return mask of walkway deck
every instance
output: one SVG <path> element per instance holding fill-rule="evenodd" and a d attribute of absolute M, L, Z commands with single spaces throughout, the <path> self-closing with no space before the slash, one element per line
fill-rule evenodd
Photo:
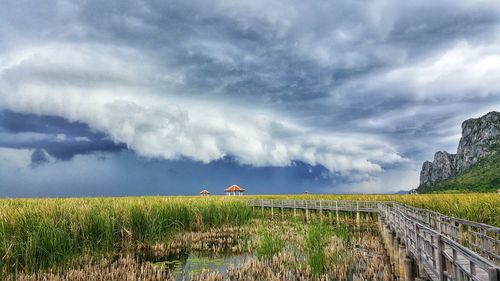
<path fill-rule="evenodd" d="M 258 199 L 256 200 L 249 200 L 249 204 L 254 207 L 302 210 L 316 210 L 321 212 L 335 211 L 338 216 L 338 212 L 363 212 L 378 213 L 382 219 L 384 227 L 405 247 L 407 255 L 415 261 L 422 275 L 432 280 L 473 280 L 500 281 L 500 228 L 488 225 L 447 216 L 439 213 L 394 202 L 370 201 L 314 200 L 272 200 Z"/>

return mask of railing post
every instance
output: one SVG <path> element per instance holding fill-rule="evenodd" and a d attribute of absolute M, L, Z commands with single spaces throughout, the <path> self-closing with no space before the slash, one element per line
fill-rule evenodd
<path fill-rule="evenodd" d="M 338 226 L 339 223 L 339 214 L 338 205 L 338 201 L 335 201 L 336 211 L 336 222 Z"/>
<path fill-rule="evenodd" d="M 296 200 L 294 199 L 293 201 L 294 217 L 296 217 Z"/>
<path fill-rule="evenodd" d="M 329 201 L 328 202 L 328 206 L 329 204 L 328 208 L 329 224 L 332 224 L 332 205 L 331 203 L 333 202 Z"/>
<path fill-rule="evenodd" d="M 445 270 L 446 268 L 444 256 L 444 243 L 442 240 L 442 236 L 440 235 L 438 235 L 437 240 L 437 252 L 438 272 L 438 279 L 441 281 L 446 281 Z"/>
<path fill-rule="evenodd" d="M 319 210 L 320 220 L 322 223 L 323 219 L 322 204 L 322 200 L 320 200 L 319 203 Z"/>
<path fill-rule="evenodd" d="M 261 199 L 261 206 L 262 216 L 264 216 L 264 201 L 265 200 Z"/>
<path fill-rule="evenodd" d="M 454 276 L 455 280 L 458 280 L 459 276 L 458 275 L 457 265 L 458 261 L 457 257 L 457 253 L 456 249 L 452 249 L 452 255 L 453 263 L 452 267 L 453 273 L 453 278 Z"/>
<path fill-rule="evenodd" d="M 359 201 L 356 201 L 356 222 L 358 229 L 360 226 L 360 218 L 359 205 Z"/>
<path fill-rule="evenodd" d="M 418 226 L 419 225 L 415 223 L 416 239 L 417 256 L 417 260 L 416 261 L 418 266 L 419 272 L 419 276 L 423 276 L 424 272 L 423 266 L 422 249 L 421 239 L 420 234 L 420 230 Z"/>
<path fill-rule="evenodd" d="M 304 200 L 305 205 L 305 209 L 306 223 L 309 221 L 308 204 L 308 201 L 306 200 Z"/>
<path fill-rule="evenodd" d="M 500 278 L 500 274 L 497 269 L 493 268 L 489 268 L 488 272 L 488 276 L 489 280 L 487 281 L 498 281 Z"/>
<path fill-rule="evenodd" d="M 284 201 L 282 198 L 281 203 L 281 218 L 283 222 L 284 219 Z"/>
<path fill-rule="evenodd" d="M 397 277 L 400 277 L 399 264 L 399 240 L 397 237 L 397 232 L 394 232 L 393 245 L 392 251 L 393 259 L 394 272 Z"/>
<path fill-rule="evenodd" d="M 486 237 L 485 239 L 486 235 L 487 237 L 486 230 L 482 229 L 480 231 L 481 238 L 480 247 L 481 247 L 481 251 L 480 251 L 482 256 L 484 256 L 486 251 L 485 252 L 486 248 Z"/>
<path fill-rule="evenodd" d="M 438 233 L 442 234 L 443 232 L 441 226 L 441 216 L 437 216 L 436 219 L 436 227 L 438 231 Z"/>
<path fill-rule="evenodd" d="M 271 219 L 274 219 L 274 214 L 273 201 L 275 201 L 271 199 L 270 201 L 271 203 Z"/>

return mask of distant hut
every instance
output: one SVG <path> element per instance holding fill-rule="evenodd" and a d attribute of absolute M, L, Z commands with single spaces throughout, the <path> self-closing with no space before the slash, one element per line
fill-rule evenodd
<path fill-rule="evenodd" d="M 307 195 L 308 193 L 309 195 L 309 191 L 308 190 L 304 190 L 303 194 Z"/>
<path fill-rule="evenodd" d="M 207 190 L 205 189 L 201 191 L 200 194 L 202 196 L 209 196 L 210 194 L 211 193 Z"/>
<path fill-rule="evenodd" d="M 232 192 L 232 196 L 233 194 L 235 197 L 237 192 L 240 197 L 245 190 L 246 189 L 244 189 L 237 185 L 231 185 L 231 186 L 225 189 L 226 195 L 230 196 Z"/>
<path fill-rule="evenodd" d="M 500 194 L 500 189 L 499 190 L 498 188 L 497 193 Z"/>
<path fill-rule="evenodd" d="M 417 189 L 413 189 L 409 191 L 409 194 L 415 195 L 413 194 L 418 194 L 418 193 Z"/>

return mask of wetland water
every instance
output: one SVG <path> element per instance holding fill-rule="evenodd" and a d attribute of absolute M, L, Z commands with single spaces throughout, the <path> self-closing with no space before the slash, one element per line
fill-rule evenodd
<path fill-rule="evenodd" d="M 178 258 L 180 259 L 171 258 L 167 260 L 154 262 L 154 266 L 160 267 L 170 272 L 177 281 L 190 280 L 192 276 L 206 272 L 211 272 L 219 274 L 225 279 L 229 278 L 226 271 L 230 268 L 246 262 L 253 258 L 253 256 L 249 254 L 237 254 L 218 257 L 214 256 L 205 256 L 198 254 L 190 254 L 185 258 Z"/>

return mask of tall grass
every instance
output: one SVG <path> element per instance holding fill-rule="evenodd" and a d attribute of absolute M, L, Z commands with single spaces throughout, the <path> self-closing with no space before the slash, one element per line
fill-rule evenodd
<path fill-rule="evenodd" d="M 136 198 L 99 198 L 77 199 L 12 199 L 0 200 L 0 273 L 19 271 L 31 271 L 55 265 L 61 265 L 84 253 L 96 254 L 105 253 L 135 244 L 166 241 L 171 234 L 181 231 L 189 231 L 209 227 L 215 227 L 225 225 L 241 225 L 251 218 L 251 209 L 244 202 L 225 198 L 153 197 L 140 197 Z"/>
<path fill-rule="evenodd" d="M 331 233 L 331 229 L 327 226 L 322 224 L 314 224 L 309 227 L 306 239 L 307 261 L 313 272 L 318 275 L 324 272 L 327 261 L 325 249 L 328 244 L 328 238 Z"/>
<path fill-rule="evenodd" d="M 284 245 L 284 240 L 280 236 L 275 233 L 271 233 L 270 231 L 263 231 L 259 236 L 259 241 L 256 248 L 256 254 L 258 258 L 263 259 L 270 259 L 276 254 L 283 249 Z"/>

